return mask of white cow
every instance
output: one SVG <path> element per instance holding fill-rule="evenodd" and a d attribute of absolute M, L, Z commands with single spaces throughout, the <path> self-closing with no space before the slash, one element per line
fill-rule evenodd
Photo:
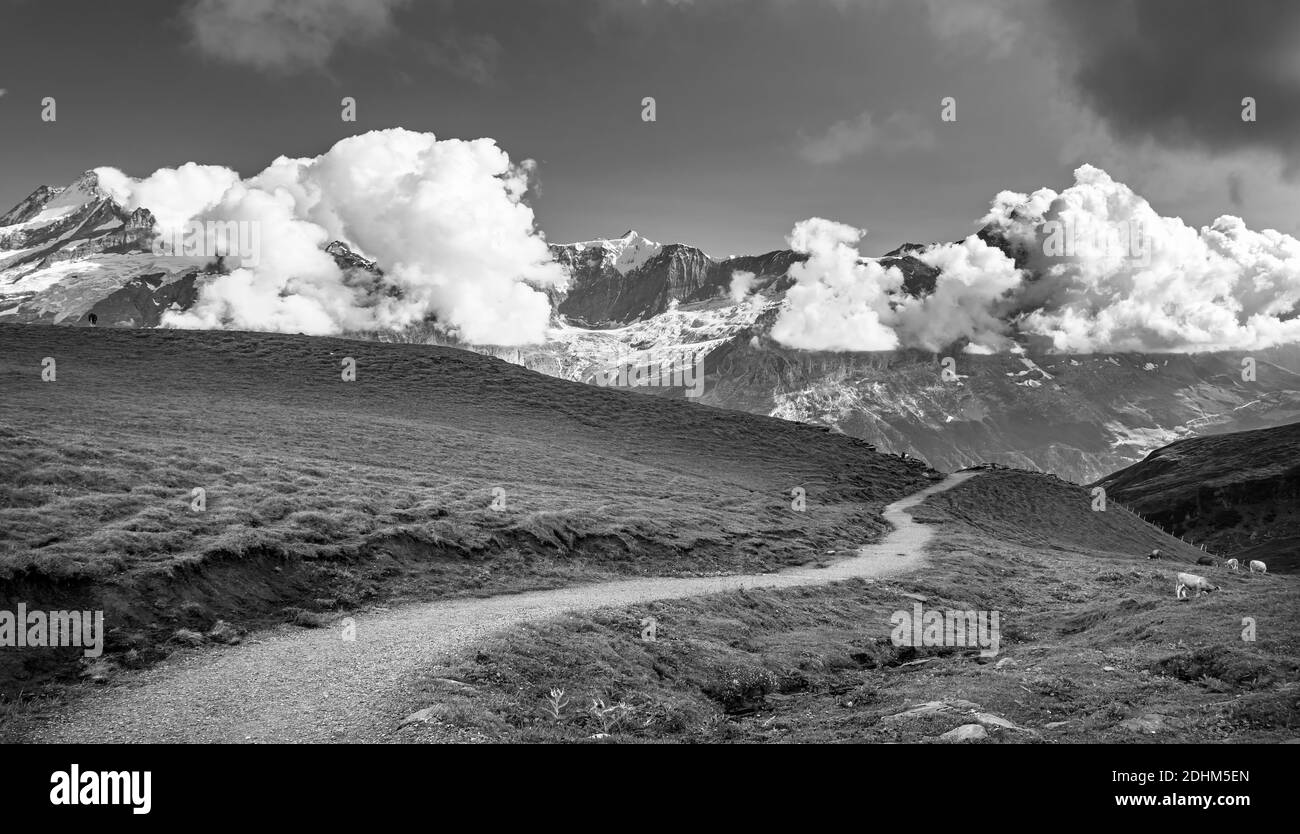
<path fill-rule="evenodd" d="M 1251 573 L 1266 573 L 1267 569 L 1266 565 L 1263 561 L 1255 560 L 1251 560 L 1249 564 L 1249 569 Z"/>
<path fill-rule="evenodd" d="M 1234 558 L 1229 560 L 1225 563 L 1225 567 L 1233 571 L 1239 570 L 1239 564 L 1238 559 Z"/>
<path fill-rule="evenodd" d="M 1204 593 L 1219 590 L 1219 587 L 1201 576 L 1192 573 L 1177 573 L 1176 598 L 1183 599 L 1187 598 L 1189 590 L 1195 590 L 1197 598 Z"/>

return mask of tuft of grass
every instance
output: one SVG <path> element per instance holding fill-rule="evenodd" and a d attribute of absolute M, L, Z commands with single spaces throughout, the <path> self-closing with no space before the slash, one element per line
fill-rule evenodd
<path fill-rule="evenodd" d="M 284 610 L 285 622 L 290 624 L 312 629 L 325 627 L 329 623 L 329 618 L 323 614 L 295 607 L 289 607 Z"/>

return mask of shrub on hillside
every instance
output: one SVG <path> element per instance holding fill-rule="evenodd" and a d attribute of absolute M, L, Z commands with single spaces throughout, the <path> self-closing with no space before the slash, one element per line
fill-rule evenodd
<path fill-rule="evenodd" d="M 766 696 L 776 689 L 776 679 L 772 672 L 763 667 L 753 666 L 731 666 L 720 669 L 712 682 L 705 687 L 704 691 L 712 698 L 720 703 L 727 712 L 740 712 L 754 709 L 762 705 Z"/>

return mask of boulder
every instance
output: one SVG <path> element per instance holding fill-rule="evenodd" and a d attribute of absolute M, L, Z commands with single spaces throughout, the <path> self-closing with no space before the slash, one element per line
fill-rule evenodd
<path fill-rule="evenodd" d="M 982 741 L 988 737 L 988 733 L 981 724 L 965 724 L 943 734 L 939 737 L 941 741 L 948 743 L 958 743 Z"/>

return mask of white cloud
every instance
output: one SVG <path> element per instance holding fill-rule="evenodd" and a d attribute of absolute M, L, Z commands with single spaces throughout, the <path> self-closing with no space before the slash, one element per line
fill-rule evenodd
<path fill-rule="evenodd" d="M 934 292 L 922 299 L 904 293 L 904 276 L 897 267 L 884 267 L 878 260 L 861 258 L 856 247 L 865 231 L 817 217 L 797 224 L 789 240 L 793 249 L 811 255 L 806 262 L 792 266 L 788 274 L 797 282 L 786 294 L 786 303 L 773 327 L 772 338 L 785 345 L 806 350 L 873 351 L 909 348 L 937 351 L 963 340 L 969 350 L 984 352 L 1010 347 L 1006 317 L 1012 303 L 1008 295 L 1021 283 L 1021 274 L 1008 256 L 974 236 L 960 243 L 935 245 L 917 256 L 920 260 L 941 270 Z"/>
<path fill-rule="evenodd" d="M 143 207 L 148 208 L 154 216 L 160 233 L 168 235 L 181 231 L 190 219 L 201 215 L 216 205 L 241 180 L 235 171 L 221 166 L 199 165 L 191 162 L 174 169 L 161 169 L 143 180 L 133 180 L 122 172 L 112 168 L 98 168 L 99 183 L 118 204 L 131 211 Z"/>
<path fill-rule="evenodd" d="M 934 245 L 914 256 L 939 271 L 934 292 L 919 298 L 906 293 L 900 271 L 857 255 L 861 230 L 815 217 L 797 225 L 789 240 L 792 248 L 811 256 L 788 272 L 795 280 L 771 336 L 786 346 L 811 350 L 864 351 L 909 348 L 939 351 L 961 341 L 967 351 L 984 353 L 1012 348 L 1014 336 L 1042 336 L 1061 352 L 1183 352 L 1260 349 L 1300 341 L 1300 239 L 1275 230 L 1251 231 L 1240 218 L 1224 215 L 1199 230 L 1176 217 L 1160 216 L 1146 200 L 1096 166 L 1084 165 L 1076 170 L 1074 184 L 1060 192 L 1045 188 L 1028 194 L 1001 192 L 984 219 L 1024 257 L 1022 270 L 1004 252 L 973 235 L 960 243 Z"/>
<path fill-rule="evenodd" d="M 1146 200 L 1099 168 L 1086 164 L 1075 171 L 1075 183 L 1060 193 L 1045 188 L 1031 194 L 1000 193 L 987 219 L 1029 254 L 1026 265 L 1036 278 L 1017 292 L 1025 313 L 1018 325 L 1023 331 L 1049 337 L 1057 350 L 1077 352 L 1247 350 L 1300 340 L 1300 240 L 1275 230 L 1251 231 L 1240 218 L 1226 215 L 1197 230 L 1178 217 L 1161 217 Z M 1052 229 L 1065 228 L 1084 241 L 1101 239 L 1100 233 L 1129 229 L 1140 232 L 1139 245 L 1128 250 L 1094 246 L 1062 255 L 1045 248 Z"/>
<path fill-rule="evenodd" d="M 730 284 L 729 290 L 732 300 L 738 303 L 744 300 L 751 290 L 755 277 L 754 273 L 746 271 L 737 270 L 733 271 Z"/>
<path fill-rule="evenodd" d="M 810 255 L 807 261 L 792 265 L 788 273 L 797 283 L 786 292 L 786 303 L 773 326 L 771 335 L 778 342 L 798 349 L 840 351 L 868 351 L 889 350 L 898 346 L 898 338 L 888 323 L 892 319 L 888 293 L 902 287 L 903 275 L 896 269 L 883 267 L 875 261 L 861 262 L 856 245 L 866 231 L 820 218 L 811 218 L 797 223 L 787 241 L 793 250 Z"/>
<path fill-rule="evenodd" d="M 492 139 L 438 141 L 432 134 L 393 129 L 346 138 L 316 159 L 280 159 L 246 182 L 227 169 L 192 164 L 160 171 L 138 182 L 112 169 L 99 169 L 101 184 L 128 206 L 157 207 L 161 226 L 195 220 L 245 220 L 260 223 L 260 258 L 206 284 L 192 310 L 166 315 L 163 324 L 176 327 L 253 329 L 324 334 L 353 330 L 397 328 L 435 316 L 441 325 L 469 343 L 514 345 L 544 341 L 552 310 L 542 287 L 562 286 L 567 279 L 535 229 L 533 211 L 522 201 L 531 164 L 514 164 Z M 335 238 L 376 260 L 385 273 L 385 282 L 359 281 L 341 271 L 322 247 Z"/>
<path fill-rule="evenodd" d="M 959 340 L 966 342 L 966 351 L 986 353 L 1010 348 L 1012 343 L 1007 334 L 1011 329 L 1007 320 L 1014 303 L 1010 296 L 1021 286 L 1022 274 L 1001 250 L 987 245 L 979 237 L 971 236 L 959 243 L 933 246 L 917 256 L 919 260 L 940 270 L 934 292 L 920 299 L 908 298 L 897 306 L 897 328 L 902 343 L 910 347 L 939 351 Z"/>

